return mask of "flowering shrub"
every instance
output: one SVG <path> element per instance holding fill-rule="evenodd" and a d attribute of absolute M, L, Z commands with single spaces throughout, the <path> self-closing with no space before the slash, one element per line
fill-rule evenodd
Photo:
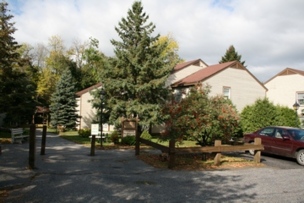
<path fill-rule="evenodd" d="M 229 140 L 234 134 L 239 127 L 239 117 L 236 109 L 228 98 L 227 100 L 222 96 L 209 97 L 210 90 L 210 86 L 197 85 L 193 88 L 191 88 L 189 93 L 184 98 L 179 101 L 175 100 L 172 96 L 172 100 L 165 105 L 163 109 L 163 113 L 165 118 L 166 129 L 162 134 L 162 139 L 171 139 L 180 140 L 186 138 L 191 138 L 196 140 L 202 146 L 213 144 L 214 140 L 220 139 L 224 142 Z"/>

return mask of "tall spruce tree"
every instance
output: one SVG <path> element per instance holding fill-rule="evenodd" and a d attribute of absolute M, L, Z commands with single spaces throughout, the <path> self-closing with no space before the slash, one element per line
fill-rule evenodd
<path fill-rule="evenodd" d="M 75 82 L 69 69 L 67 68 L 63 73 L 60 79 L 57 84 L 56 89 L 51 98 L 50 112 L 51 118 L 51 125 L 55 127 L 59 126 L 59 125 L 63 126 L 67 129 L 72 129 L 76 127 L 77 118 L 76 109 L 77 105 L 75 95 L 76 90 L 75 87 Z"/>
<path fill-rule="evenodd" d="M 21 57 L 17 50 L 21 47 L 12 36 L 16 30 L 14 27 L 14 23 L 9 22 L 14 17 L 9 14 L 7 8 L 8 4 L 4 2 L 0 2 L 0 113 L 6 113 L 6 120 L 7 125 L 20 125 L 28 123 L 34 113 L 36 104 L 34 100 L 35 96 L 35 84 L 30 81 L 29 77 L 22 66 L 28 65 Z"/>
<path fill-rule="evenodd" d="M 156 124 L 161 122 L 161 107 L 168 94 L 168 89 L 165 88 L 165 83 L 173 67 L 171 67 L 164 51 L 167 47 L 167 43 L 156 43 L 160 35 L 152 36 L 155 26 L 152 22 L 148 23 L 149 16 L 144 13 L 141 1 L 135 1 L 128 13 L 127 18 L 122 18 L 118 25 L 115 29 L 120 37 L 121 41 L 115 40 L 110 40 L 113 45 L 116 57 L 110 60 L 110 66 L 106 68 L 102 76 L 102 81 L 104 88 L 108 95 L 107 106 L 111 109 L 110 120 L 115 121 L 123 116 L 129 118 L 134 117 L 139 118 L 139 130 L 147 129 L 152 124 Z"/>
<path fill-rule="evenodd" d="M 236 52 L 234 47 L 232 44 L 226 51 L 225 55 L 222 58 L 219 62 L 219 63 L 223 63 L 233 61 L 237 61 L 241 63 L 242 65 L 246 67 L 244 64 L 245 64 L 245 61 L 241 61 L 241 57 L 243 57 L 237 53 L 239 52 Z"/>

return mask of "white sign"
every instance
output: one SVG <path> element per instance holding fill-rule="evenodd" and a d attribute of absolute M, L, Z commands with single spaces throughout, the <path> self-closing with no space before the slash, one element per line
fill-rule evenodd
<path fill-rule="evenodd" d="M 135 136 L 136 132 L 135 130 L 123 130 L 123 137 L 128 136 Z"/>
<path fill-rule="evenodd" d="M 108 131 L 110 130 L 107 128 L 109 128 L 107 123 L 105 123 L 101 126 L 103 126 L 103 132 Z"/>
<path fill-rule="evenodd" d="M 99 133 L 99 124 L 91 124 L 91 135 L 98 135 Z"/>

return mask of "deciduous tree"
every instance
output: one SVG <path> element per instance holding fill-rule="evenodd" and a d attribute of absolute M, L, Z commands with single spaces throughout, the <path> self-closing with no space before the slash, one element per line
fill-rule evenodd
<path fill-rule="evenodd" d="M 195 140 L 202 146 L 213 144 L 214 140 L 219 139 L 226 143 L 230 138 L 234 137 L 239 126 L 239 117 L 237 113 L 236 108 L 232 105 L 231 101 L 221 96 L 209 97 L 210 87 L 198 85 L 195 87 L 191 88 L 189 93 L 186 94 L 184 98 L 179 101 L 177 100 L 173 100 L 165 105 L 163 109 L 163 113 L 165 118 L 165 123 L 166 129 L 162 137 L 165 139 L 173 139 L 182 140 L 186 138 Z"/>
<path fill-rule="evenodd" d="M 105 56 L 102 52 L 98 50 L 99 45 L 99 41 L 97 39 L 91 38 L 90 37 L 90 42 L 88 47 L 84 50 L 83 56 L 84 64 L 82 67 L 81 71 L 82 75 L 82 82 L 81 84 L 83 89 L 96 84 L 101 81 L 100 80 L 101 74 L 104 70 L 106 65 L 108 62 L 108 57 Z"/>
<path fill-rule="evenodd" d="M 175 40 L 171 34 L 167 34 L 169 35 L 161 36 L 160 36 L 156 43 L 162 45 L 163 43 L 166 47 L 163 51 L 162 56 L 167 57 L 167 61 L 169 62 L 171 67 L 175 67 L 177 63 L 179 63 L 183 61 L 178 54 L 179 46 L 178 42 Z"/>

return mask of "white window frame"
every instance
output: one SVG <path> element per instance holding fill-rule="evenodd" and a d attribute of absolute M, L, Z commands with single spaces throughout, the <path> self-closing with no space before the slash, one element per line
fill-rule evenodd
<path fill-rule="evenodd" d="M 224 98 L 230 99 L 231 97 L 231 87 L 225 86 L 223 86 L 223 94 Z"/>
<path fill-rule="evenodd" d="M 296 92 L 296 100 L 300 106 L 304 106 L 304 91 L 298 91 L 300 92 Z"/>

